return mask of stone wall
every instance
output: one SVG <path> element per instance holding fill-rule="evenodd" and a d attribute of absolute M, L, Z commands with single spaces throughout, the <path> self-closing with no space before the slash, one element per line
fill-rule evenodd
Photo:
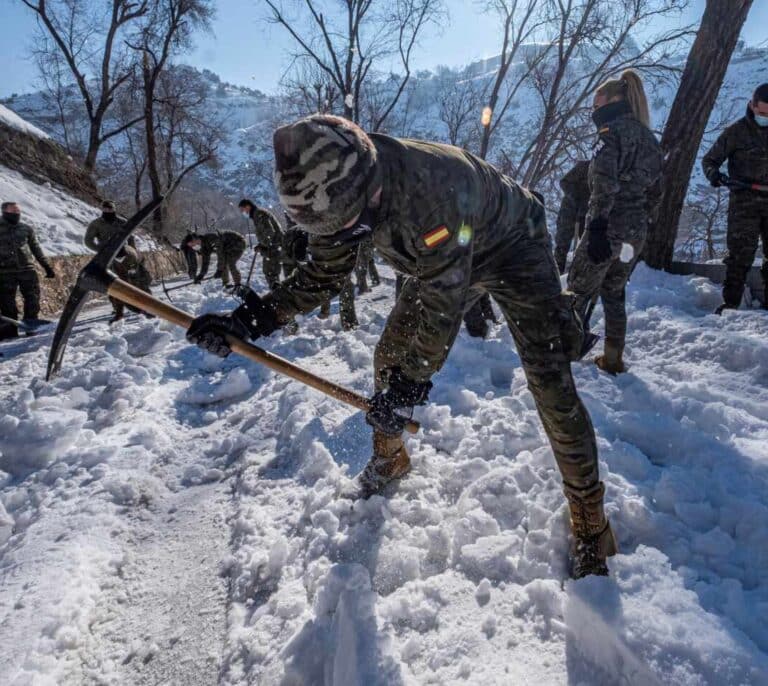
<path fill-rule="evenodd" d="M 92 177 L 70 157 L 62 147 L 51 139 L 41 139 L 18 130 L 0 122 L 0 157 L 2 164 L 20 173 L 24 176 L 40 184 L 50 182 L 65 189 L 70 194 L 88 203 L 96 204 L 100 201 L 98 191 Z"/>
<path fill-rule="evenodd" d="M 91 259 L 93 255 L 71 256 L 50 257 L 49 259 L 57 274 L 55 279 L 45 279 L 42 270 L 39 270 L 42 294 L 41 300 L 42 310 L 41 315 L 49 318 L 61 311 L 68 298 L 71 287 L 74 283 L 80 270 Z M 152 252 L 144 253 L 145 263 L 148 267 L 155 281 L 158 282 L 161 276 L 165 278 L 181 273 L 186 273 L 186 264 L 181 253 L 174 250 Z"/>

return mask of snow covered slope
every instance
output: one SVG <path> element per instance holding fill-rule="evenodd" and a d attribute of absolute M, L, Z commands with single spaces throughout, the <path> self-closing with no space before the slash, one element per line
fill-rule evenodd
<path fill-rule="evenodd" d="M 707 314 L 720 299 L 715 287 L 703 279 L 666 276 L 640 268 L 630 287 L 629 373 L 614 380 L 587 363 L 574 366 L 578 385 L 597 426 L 609 510 L 624 553 L 610 561 L 612 577 L 565 581 L 566 512 L 558 475 L 507 330 L 499 326 L 485 343 L 461 335 L 436 383 L 429 406 L 416 411 L 424 431 L 408 440 L 415 471 L 384 497 L 354 504 L 338 495 L 368 458 L 370 432 L 360 413 L 234 356 L 223 362 L 187 345 L 182 330 L 144 319 L 76 330 L 59 379 L 43 382 L 48 336 L 4 343 L 0 397 L 0 549 L 0 673 L 8 684 L 157 683 L 212 684 L 499 684 L 766 685 L 768 672 L 768 316 L 758 311 L 729 312 L 721 318 Z M 361 327 L 342 333 L 338 320 L 303 319 L 298 336 L 268 338 L 264 346 L 363 393 L 371 393 L 372 352 L 393 298 L 391 273 L 383 285 L 358 301 Z M 179 290 L 179 305 L 195 313 L 231 307 L 208 283 L 205 290 Z"/>
<path fill-rule="evenodd" d="M 72 255 L 83 254 L 87 252 L 83 245 L 83 238 L 88 223 L 98 216 L 98 209 L 74 197 L 52 184 L 38 184 L 17 172 L 0 164 L 0 199 L 17 201 L 22 205 L 23 220 L 32 226 L 46 254 L 51 255 Z"/>
<path fill-rule="evenodd" d="M 40 129 L 26 121 L 17 114 L 0 103 L 0 121 L 12 128 L 35 137 L 43 139 L 48 139 L 49 135 Z"/>

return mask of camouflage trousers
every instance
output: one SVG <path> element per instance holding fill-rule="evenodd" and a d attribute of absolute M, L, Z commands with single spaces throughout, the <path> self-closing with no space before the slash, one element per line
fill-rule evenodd
<path fill-rule="evenodd" d="M 594 487 L 599 481 L 597 451 L 593 427 L 589 416 L 577 393 L 570 366 L 572 344 L 565 345 L 577 323 L 572 311 L 572 300 L 562 295 L 558 274 L 551 251 L 545 242 L 531 241 L 526 245 L 516 244 L 497 261 L 498 267 L 489 266 L 474 279 L 467 301 L 467 309 L 487 291 L 503 312 L 515 342 L 528 384 L 565 485 L 580 492 Z M 388 370 L 401 365 L 419 325 L 419 281 L 415 278 L 405 278 L 399 296 L 375 350 L 374 365 L 376 389 L 386 387 Z M 460 318 L 454 325 L 456 333 L 462 324 Z M 583 332 L 579 329 L 579 342 Z"/>
<path fill-rule="evenodd" d="M 262 252 L 262 270 L 270 290 L 274 289 L 280 281 L 281 270 L 283 267 L 281 256 L 281 251 L 278 249 L 270 249 Z M 235 282 L 240 283 L 239 280 Z"/>
<path fill-rule="evenodd" d="M 220 272 L 220 276 L 224 285 L 229 285 L 231 279 L 235 285 L 240 285 L 242 277 L 238 267 L 238 262 L 246 250 L 244 248 L 225 253 L 220 259 L 217 266 L 217 272 Z"/>
<path fill-rule="evenodd" d="M 18 319 L 17 290 L 21 293 L 23 304 L 23 319 L 38 319 L 40 308 L 40 285 L 38 273 L 33 269 L 13 271 L 0 272 L 0 313 L 12 319 Z M 0 335 L 4 334 L 16 336 L 15 328 L 8 325 L 1 325 Z"/>
<path fill-rule="evenodd" d="M 380 278 L 376 266 L 374 258 L 374 250 L 372 241 L 368 240 L 361 243 L 358 252 L 357 260 L 355 268 L 356 278 L 356 283 L 360 293 L 364 292 L 368 289 L 367 276 L 370 276 L 371 283 L 375 286 L 379 284 Z"/>
<path fill-rule="evenodd" d="M 577 246 L 568 275 L 568 289 L 576 295 L 575 310 L 588 330 L 592 311 L 599 296 L 603 304 L 605 323 L 605 337 L 620 345 L 624 344 L 627 327 L 626 300 L 626 286 L 641 254 L 645 239 L 612 239 L 612 258 L 597 265 L 588 258 L 587 249 L 589 237 L 588 231 Z M 632 247 L 633 255 L 626 263 L 620 259 L 624 242 Z"/>
<path fill-rule="evenodd" d="M 723 287 L 723 298 L 725 303 L 733 307 L 738 307 L 741 302 L 747 275 L 754 261 L 759 241 L 761 240 L 764 259 L 761 271 L 764 284 L 768 283 L 768 196 L 734 194 L 731 198 L 729 206 L 727 238 L 727 255 L 724 261 L 726 268 L 726 275 Z"/>

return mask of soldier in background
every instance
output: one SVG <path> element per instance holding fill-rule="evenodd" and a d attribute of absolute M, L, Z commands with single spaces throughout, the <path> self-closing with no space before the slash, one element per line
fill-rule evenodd
<path fill-rule="evenodd" d="M 217 259 L 217 268 L 213 276 L 221 279 L 224 287 L 230 286 L 230 275 L 235 287 L 240 286 L 242 277 L 238 267 L 238 262 L 247 248 L 245 239 L 240 233 L 233 231 L 223 231 L 201 235 L 193 234 L 187 237 L 186 242 L 182 244 L 182 250 L 192 250 L 201 257 L 201 265 L 197 274 L 194 278 L 195 283 L 201 283 L 208 273 L 211 257 L 215 252 Z"/>
<path fill-rule="evenodd" d="M 560 183 L 563 194 L 557 220 L 554 255 L 556 263 L 561 274 L 566 272 L 567 257 L 575 238 L 577 244 L 584 232 L 590 194 L 588 177 L 590 161 L 583 160 L 578 162 L 565 174 Z"/>
<path fill-rule="evenodd" d="M 32 227 L 21 221 L 21 208 L 17 202 L 2 202 L 2 216 L 0 220 L 0 313 L 15 321 L 18 317 L 16 294 L 20 291 L 23 303 L 23 319 L 25 324 L 34 325 L 41 322 L 39 318 L 40 304 L 40 284 L 38 275 L 35 269 L 35 261 L 43 268 L 46 278 L 53 279 L 56 275 L 43 252 Z M 19 334 L 16 326 L 0 323 L 0 339 L 14 338 Z"/>
<path fill-rule="evenodd" d="M 239 202 L 238 207 L 243 215 L 251 220 L 253 224 L 258 243 L 257 249 L 262 256 L 262 267 L 264 276 L 271 290 L 279 283 L 282 264 L 282 247 L 283 239 L 281 227 L 273 214 L 267 210 L 259 207 L 252 201 L 248 199 L 244 199 Z"/>
<path fill-rule="evenodd" d="M 119 278 L 150 294 L 152 277 L 145 265 L 143 259 L 136 246 L 135 238 L 130 236 L 110 266 Z M 84 238 L 84 245 L 95 253 L 116 234 L 120 232 L 127 220 L 117 215 L 115 202 L 105 199 L 102 203 L 102 214 L 88 225 Z M 113 308 L 113 315 L 110 324 L 120 320 L 124 317 L 125 304 L 115 298 L 109 298 Z M 137 308 L 129 307 L 132 311 L 141 312 Z"/>
<path fill-rule="evenodd" d="M 358 294 L 365 294 L 369 289 L 366 276 L 370 275 L 371 286 L 375 287 L 380 284 L 380 278 L 376 266 L 374 256 L 374 248 L 372 240 L 365 240 L 360 246 L 355 271 Z"/>
<path fill-rule="evenodd" d="M 736 309 L 740 305 L 747 275 L 753 263 L 758 245 L 761 239 L 764 258 L 761 271 L 766 295 L 768 292 L 768 193 L 748 188 L 753 184 L 768 186 L 768 82 L 757 88 L 747 108 L 746 115 L 723 132 L 702 161 L 704 172 L 711 184 L 716 188 L 735 181 L 730 190 L 727 237 L 726 276 L 723 287 L 723 303 L 715 312 L 720 315 L 725 309 Z M 726 160 L 728 164 L 728 177 L 719 170 Z M 768 309 L 768 298 L 764 297 L 763 306 Z"/>

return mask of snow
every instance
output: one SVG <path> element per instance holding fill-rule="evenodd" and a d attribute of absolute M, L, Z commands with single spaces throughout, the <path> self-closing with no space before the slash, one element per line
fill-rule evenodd
<path fill-rule="evenodd" d="M 709 314 L 720 299 L 717 287 L 702 278 L 663 275 L 640 266 L 629 287 L 628 374 L 612 379 L 587 362 L 573 366 L 578 386 L 596 425 L 609 512 L 622 552 L 610 561 L 610 578 L 566 579 L 567 515 L 559 477 L 506 327 L 495 326 L 486 342 L 460 335 L 425 407 L 416 411 L 423 430 L 406 440 L 415 469 L 382 497 L 352 503 L 341 495 L 369 456 L 370 430 L 359 412 L 235 356 L 220 361 L 188 345 L 180 328 L 145 318 L 75 330 L 60 377 L 42 382 L 50 333 L 0 345 L 5 355 L 0 393 L 0 481 L 0 671 L 8 684 L 146 683 L 225 684 L 572 684 L 757 685 L 768 684 L 768 317 L 762 311 L 733 311 L 720 318 Z M 372 350 L 392 304 L 393 274 L 384 268 L 384 284 L 358 299 L 359 329 L 343 333 L 336 311 L 328 321 L 305 316 L 295 337 L 276 335 L 258 344 L 360 392 L 371 393 Z M 209 282 L 174 293 L 178 307 L 197 313 L 231 308 L 234 303 Z"/>
<path fill-rule="evenodd" d="M 33 227 L 45 253 L 49 255 L 69 255 L 84 254 L 88 251 L 83 245 L 83 239 L 87 225 L 99 215 L 99 211 L 95 208 L 49 183 L 39 184 L 0 164 L 0 199 L 18 201 L 22 210 L 22 219 Z"/>
<path fill-rule="evenodd" d="M 47 139 L 51 137 L 40 129 L 25 120 L 10 109 L 0 103 L 0 122 L 10 127 L 35 137 L 43 139 Z"/>

